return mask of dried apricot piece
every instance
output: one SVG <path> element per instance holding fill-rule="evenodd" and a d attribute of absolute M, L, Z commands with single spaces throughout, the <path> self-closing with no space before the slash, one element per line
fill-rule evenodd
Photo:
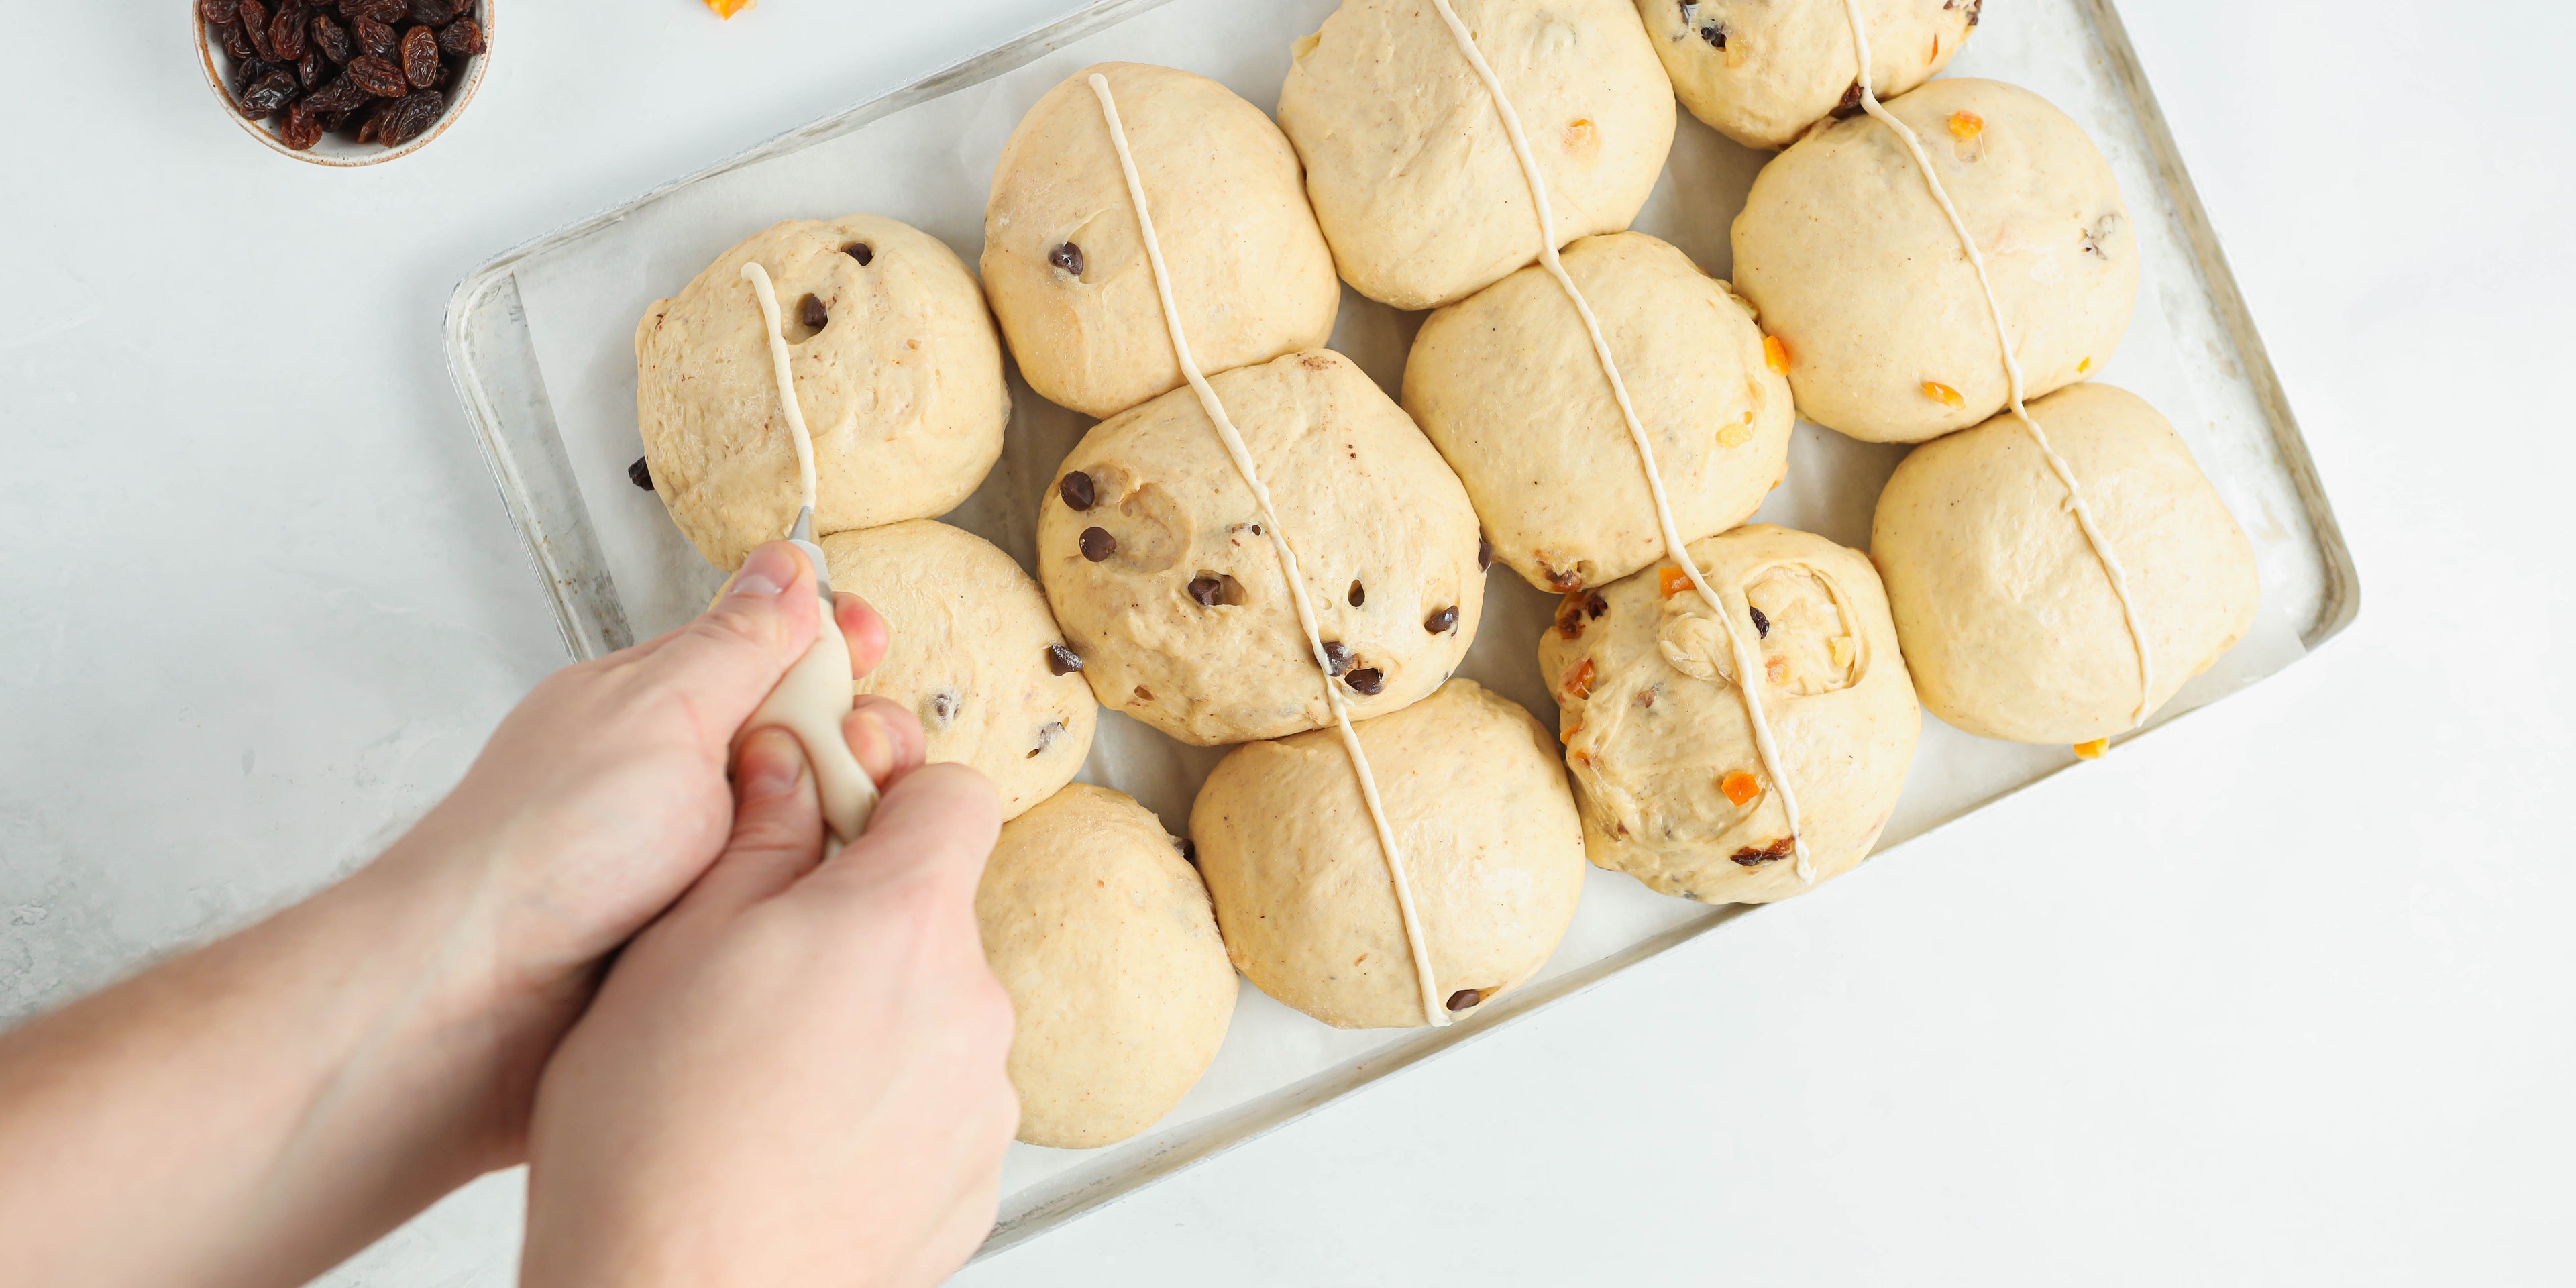
<path fill-rule="evenodd" d="M 2073 745 L 2073 749 L 2079 758 L 2086 760 L 2100 759 L 2106 752 L 2108 743 L 2107 737 Z"/>
<path fill-rule="evenodd" d="M 1925 396 L 1955 409 L 1964 408 L 1964 397 L 1955 389 L 1945 384 L 1935 381 L 1924 381 L 1920 387 Z"/>
<path fill-rule="evenodd" d="M 1658 576 L 1660 593 L 1663 598 L 1669 599 L 1691 589 L 1691 582 L 1687 574 L 1680 568 L 1667 566 L 1660 569 Z"/>
<path fill-rule="evenodd" d="M 1980 136 L 1984 127 L 1984 121 L 1977 113 L 1963 110 L 1952 113 L 1948 120 L 1949 131 L 1956 138 L 1962 141 L 1974 140 Z"/>
<path fill-rule="evenodd" d="M 1720 782 L 1721 791 L 1733 805 L 1741 807 L 1756 799 L 1761 793 L 1760 783 L 1751 773 L 1739 770 L 1725 775 Z"/>
<path fill-rule="evenodd" d="M 1568 674 L 1562 689 L 1569 697 L 1577 699 L 1588 698 L 1596 671 L 1594 659 L 1586 658 Z"/>
<path fill-rule="evenodd" d="M 1767 365 L 1776 373 L 1784 375 L 1788 374 L 1790 367 L 1790 358 L 1785 345 L 1777 336 L 1765 334 L 1763 346 Z"/>

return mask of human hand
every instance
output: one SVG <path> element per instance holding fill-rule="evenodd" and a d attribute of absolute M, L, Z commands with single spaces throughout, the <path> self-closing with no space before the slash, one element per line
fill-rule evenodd
<path fill-rule="evenodd" d="M 530 1138 L 530 1182 L 522 1283 L 536 1288 L 934 1284 L 964 1262 L 992 1225 L 1001 1158 L 1017 1126 L 1018 1102 L 1004 1069 L 1014 1023 L 1007 995 L 987 969 L 972 904 L 999 822 L 992 787 L 972 770 L 946 765 L 921 768 L 916 725 L 865 836 L 827 860 L 814 778 L 796 741 L 775 728 L 755 732 L 741 747 L 731 839 L 723 855 L 676 906 L 631 943 L 543 1073 Z"/>

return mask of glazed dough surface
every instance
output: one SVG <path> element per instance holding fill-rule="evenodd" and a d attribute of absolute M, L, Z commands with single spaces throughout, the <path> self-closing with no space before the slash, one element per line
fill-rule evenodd
<path fill-rule="evenodd" d="M 1212 373 L 1323 345 L 1330 336 L 1340 300 L 1332 259 L 1305 198 L 1297 154 L 1266 115 L 1213 80 L 1164 67 L 1112 62 L 1085 69 L 1052 88 L 1026 115 L 1003 149 L 988 201 L 981 268 L 996 312 L 1024 377 L 1039 394 L 1089 416 L 1109 417 L 1183 384 L 1121 169 L 1086 77 L 1096 72 L 1110 80 L 1148 199 L 1191 349 L 1202 369 Z M 1067 242 L 1082 250 L 1079 275 L 1049 260 Z"/>
<path fill-rule="evenodd" d="M 1877 120 L 1857 116 L 1806 136 L 1762 169 L 1732 230 L 1737 289 L 1758 307 L 1764 328 L 1785 345 L 1798 410 L 1810 420 L 1867 441 L 1918 442 L 1978 423 L 2005 407 L 2010 394 L 1985 296 L 1952 228 L 1900 138 Z M 2075 122 L 2034 94 L 1996 81 L 1936 80 L 1883 106 L 1917 133 L 1985 257 L 2032 399 L 2077 381 L 2109 359 L 2126 330 L 2139 285 L 2139 254 L 2132 224 L 2108 164 Z M 1961 111 L 1981 121 L 1974 140 L 1957 138 L 1949 123 Z M 1928 382 L 1956 391 L 1959 407 L 1926 390 Z"/>
<path fill-rule="evenodd" d="M 1636 0 L 1636 5 L 1683 106 L 1702 122 L 1748 147 L 1780 149 L 1794 142 L 1806 129 L 1835 110 L 1854 81 L 1858 57 L 1842 0 Z M 1882 98 L 1904 94 L 1938 73 L 1963 46 L 1976 21 L 1977 5 L 1969 0 L 1863 0 L 1862 11 L 1871 28 L 1872 84 Z"/>
<path fill-rule="evenodd" d="M 1432 696 L 1400 712 L 1357 725 L 1403 850 L 1441 989 L 1477 991 L 1480 1003 L 1523 982 L 1549 958 L 1572 918 L 1584 880 L 1581 826 L 1550 738 L 1527 711 L 1465 679 L 1454 679 Z M 1191 830 L 1234 964 L 1267 994 L 1320 1020 L 1344 1028 L 1417 1026 L 1425 1023 L 1408 946 L 1367 813 L 1337 736 L 1322 730 L 1236 748 L 1211 773 L 1192 811 Z"/>
<path fill-rule="evenodd" d="M 1635 448 L 1592 345 L 1568 297 L 1540 266 L 1531 266 L 1430 317 L 1419 333 L 1405 371 L 1404 406 L 1460 476 L 1498 556 L 1541 590 L 1556 592 L 1615 581 L 1660 557 L 1664 547 Z M 1767 365 L 1762 336 L 1747 307 L 1671 245 L 1643 234 L 1623 233 L 1581 239 L 1562 253 L 1565 267 L 1596 312 L 1654 451 L 1684 541 L 1726 530 L 1747 519 L 1784 475 L 1795 416 L 1787 381 Z"/>
<path fill-rule="evenodd" d="M 1005 820 L 1015 817 L 1071 780 L 1085 761 L 1095 730 L 1098 707 L 1079 673 L 1058 673 L 1049 666 L 1050 648 L 1064 643 L 1038 585 L 1003 551 L 971 533 L 931 520 L 915 520 L 878 528 L 835 534 L 822 540 L 834 587 L 864 597 L 889 623 L 889 645 L 883 663 L 856 683 L 856 693 L 886 696 L 916 713 L 927 736 L 927 760 L 968 764 L 994 781 Z"/>
<path fill-rule="evenodd" d="M 1560 701 L 1560 726 L 1583 811 L 1588 854 L 1599 867 L 1630 874 L 1658 891 L 1712 903 L 1773 901 L 1809 888 L 1794 873 L 1786 814 L 1767 782 L 1741 697 L 1733 654 L 1703 600 L 1685 585 L 1668 597 L 1657 569 L 1569 599 L 1540 641 L 1539 663 Z M 1874 844 L 1902 791 L 1921 720 L 1879 578 L 1865 557 L 1815 535 L 1769 525 L 1754 525 L 1692 542 L 1689 549 L 1761 658 L 1762 706 L 1799 802 L 1801 831 L 1818 881 L 1857 866 Z M 1761 792 L 1739 805 L 1724 790 L 1734 774 Z"/>
<path fill-rule="evenodd" d="M 1193 393 L 1184 388 L 1094 427 L 1060 465 L 1057 478 L 1080 471 L 1094 489 L 1091 508 L 1075 511 L 1058 485 L 1042 503 L 1037 544 L 1040 581 L 1100 700 L 1186 742 L 1209 745 L 1283 736 L 1326 725 L 1333 720 L 1275 553 L 1259 526 L 1258 507 Z M 1352 660 L 1338 681 L 1355 720 L 1400 709 L 1436 689 L 1464 656 L 1482 614 L 1477 518 L 1455 476 L 1410 421 L 1354 363 L 1317 349 L 1210 378 L 1248 448 L 1294 541 L 1324 639 L 1348 649 Z M 1116 547 L 1098 562 L 1084 556 L 1081 536 L 1097 527 Z M 1350 686 L 1358 671 L 1377 670 L 1382 691 L 1372 696 Z M 1457 618 L 1445 631 L 1428 628 L 1449 607 Z M 1213 587 L 1211 605 L 1192 595 L 1192 584 Z M 1349 602 L 1356 581 L 1363 603 Z"/>
<path fill-rule="evenodd" d="M 1402 309 L 1432 308 L 1460 300 L 1534 260 L 1540 235 L 1528 187 L 1489 92 L 1466 62 L 1449 30 L 1425 0 L 1346 0 L 1316 33 L 1297 42 L 1279 105 L 1279 122 L 1305 162 L 1307 190 L 1342 277 L 1363 294 Z M 1642 28 L 1624 0 L 1457 0 L 1456 6 L 1522 117 L 1552 197 L 1559 241 L 1626 228 L 1659 180 L 1677 119 L 1670 87 Z"/>
<path fill-rule="evenodd" d="M 2007 414 L 1915 449 L 1892 475 L 1875 511 L 1872 544 L 1923 702 L 1937 717 L 1972 734 L 2024 742 L 2073 744 L 2121 733 L 2136 723 L 2138 680 L 2135 645 L 2101 562 L 2063 508 L 2066 492 L 2019 421 Z M 2250 628 L 2261 594 L 2251 545 L 2177 433 L 2152 406 L 2122 389 L 2087 382 L 2063 390 L 2028 406 L 2081 480 L 2102 532 L 2119 551 L 2157 663 L 2151 710 L 2233 646 Z"/>
<path fill-rule="evenodd" d="M 974 277 L 943 243 L 902 223 L 871 215 L 781 223 L 731 248 L 675 296 L 649 308 L 636 330 L 638 424 L 655 487 L 679 528 L 711 564 L 734 569 L 755 545 L 784 535 L 799 509 L 796 456 L 774 381 L 765 324 L 740 267 L 756 259 L 772 277 L 785 320 L 797 399 L 810 428 L 816 454 L 819 534 L 868 527 L 947 512 L 972 492 L 998 457 L 1010 408 L 997 335 Z M 827 324 L 818 334 L 801 325 L 801 304 L 810 294 L 827 310 Z M 870 249 L 866 265 L 843 249 L 856 244 Z"/>
<path fill-rule="evenodd" d="M 1239 990 L 1202 881 L 1152 813 L 1122 793 L 1075 782 L 1003 827 L 977 890 L 976 913 L 989 964 L 1011 998 L 1017 1018 L 1006 1069 L 1021 1101 L 1019 1140 L 1057 1148 L 1096 1148 L 1133 1136 L 1162 1118 L 1200 1078 L 1223 1042 Z"/>

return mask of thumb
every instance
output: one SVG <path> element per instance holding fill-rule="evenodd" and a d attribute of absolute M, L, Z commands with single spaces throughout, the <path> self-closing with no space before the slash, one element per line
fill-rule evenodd
<path fill-rule="evenodd" d="M 638 665 L 647 683 L 683 692 L 701 716 L 701 732 L 726 743 L 816 638 L 822 616 L 813 571 L 802 553 L 783 541 L 757 546 L 710 609 L 674 633 Z"/>

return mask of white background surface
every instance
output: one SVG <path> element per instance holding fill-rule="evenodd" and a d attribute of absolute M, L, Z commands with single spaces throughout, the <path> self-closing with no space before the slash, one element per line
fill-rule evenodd
<path fill-rule="evenodd" d="M 2555 119 L 2575 17 L 2554 0 L 2130 0 L 2126 16 L 2296 405 L 2362 567 L 2363 619 L 2319 654 L 2161 736 L 960 1276 L 965 1284 L 2540 1283 L 2570 1280 L 2576 1061 L 2576 849 L 2559 814 L 2576 796 L 2562 531 L 2570 466 L 2576 139 Z M 452 283 L 495 252 L 1032 27 L 1075 0 L 850 4 L 779 0 L 720 26 L 691 0 L 504 7 L 494 71 L 463 121 L 413 159 L 347 174 L 289 163 L 239 136 L 198 80 L 180 3 L 16 6 L 0 115 L 0 647 L 0 1022 L 78 994 L 161 948 L 222 930 L 366 858 L 452 780 L 514 697 L 563 658 L 550 619 L 445 379 L 438 326 Z M 372 1288 L 509 1283 L 518 1183 L 488 1178 L 331 1277 Z"/>

